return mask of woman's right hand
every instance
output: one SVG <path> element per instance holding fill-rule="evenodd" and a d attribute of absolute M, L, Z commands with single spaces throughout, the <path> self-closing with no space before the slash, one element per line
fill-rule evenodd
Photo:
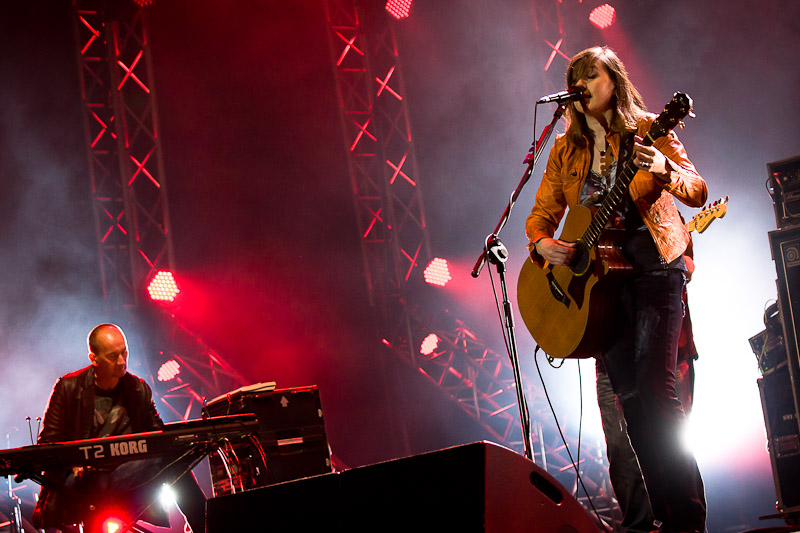
<path fill-rule="evenodd" d="M 576 243 L 571 243 L 552 238 L 545 237 L 536 242 L 535 247 L 536 252 L 547 260 L 551 265 L 567 265 L 571 263 L 576 250 Z"/>

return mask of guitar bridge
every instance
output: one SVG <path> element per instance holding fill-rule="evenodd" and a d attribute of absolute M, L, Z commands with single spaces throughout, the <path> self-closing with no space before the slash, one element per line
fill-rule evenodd
<path fill-rule="evenodd" d="M 569 307 L 570 301 L 566 294 L 560 286 L 557 281 L 553 275 L 552 270 L 548 270 L 546 277 L 548 281 L 548 285 L 552 295 L 558 301 L 562 303 L 565 307 Z"/>

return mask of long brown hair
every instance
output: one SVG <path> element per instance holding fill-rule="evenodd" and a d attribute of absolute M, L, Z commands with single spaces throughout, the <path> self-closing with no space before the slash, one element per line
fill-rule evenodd
<path fill-rule="evenodd" d="M 609 127 L 612 131 L 621 132 L 635 129 L 638 118 L 646 112 L 646 107 L 638 91 L 630 81 L 626 68 L 614 51 L 610 48 L 597 46 L 583 50 L 572 58 L 566 73 L 567 87 L 574 87 L 577 82 L 586 76 L 597 60 L 606 70 L 615 86 L 612 113 Z M 585 144 L 585 138 L 591 136 L 584 115 L 576 110 L 574 100 L 568 103 L 565 115 L 567 124 L 566 136 L 568 141 L 582 148 Z"/>

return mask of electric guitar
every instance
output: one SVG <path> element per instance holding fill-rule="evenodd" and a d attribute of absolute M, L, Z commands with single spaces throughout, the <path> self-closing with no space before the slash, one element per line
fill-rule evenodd
<path fill-rule="evenodd" d="M 559 240 L 578 244 L 571 265 L 552 265 L 539 256 L 537 261 L 526 260 L 520 273 L 517 290 L 518 307 L 524 322 L 537 344 L 552 358 L 592 357 L 603 347 L 606 332 L 610 331 L 609 309 L 615 296 L 614 281 L 631 268 L 622 256 L 616 243 L 619 231 L 603 230 L 615 208 L 621 203 L 638 169 L 630 158 L 595 213 L 585 206 L 579 205 L 570 207 Z M 677 92 L 649 129 L 641 143 L 649 147 L 658 139 L 666 135 L 691 112 L 692 102 L 687 94 Z"/>

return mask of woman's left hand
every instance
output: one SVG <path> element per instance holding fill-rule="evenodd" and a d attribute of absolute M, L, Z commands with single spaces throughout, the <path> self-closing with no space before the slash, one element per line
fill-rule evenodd
<path fill-rule="evenodd" d="M 634 147 L 634 154 L 633 159 L 636 166 L 641 169 L 652 173 L 665 181 L 669 180 L 670 171 L 667 167 L 666 157 L 656 148 L 652 146 L 645 146 L 641 144 L 642 138 L 636 135 Z"/>

